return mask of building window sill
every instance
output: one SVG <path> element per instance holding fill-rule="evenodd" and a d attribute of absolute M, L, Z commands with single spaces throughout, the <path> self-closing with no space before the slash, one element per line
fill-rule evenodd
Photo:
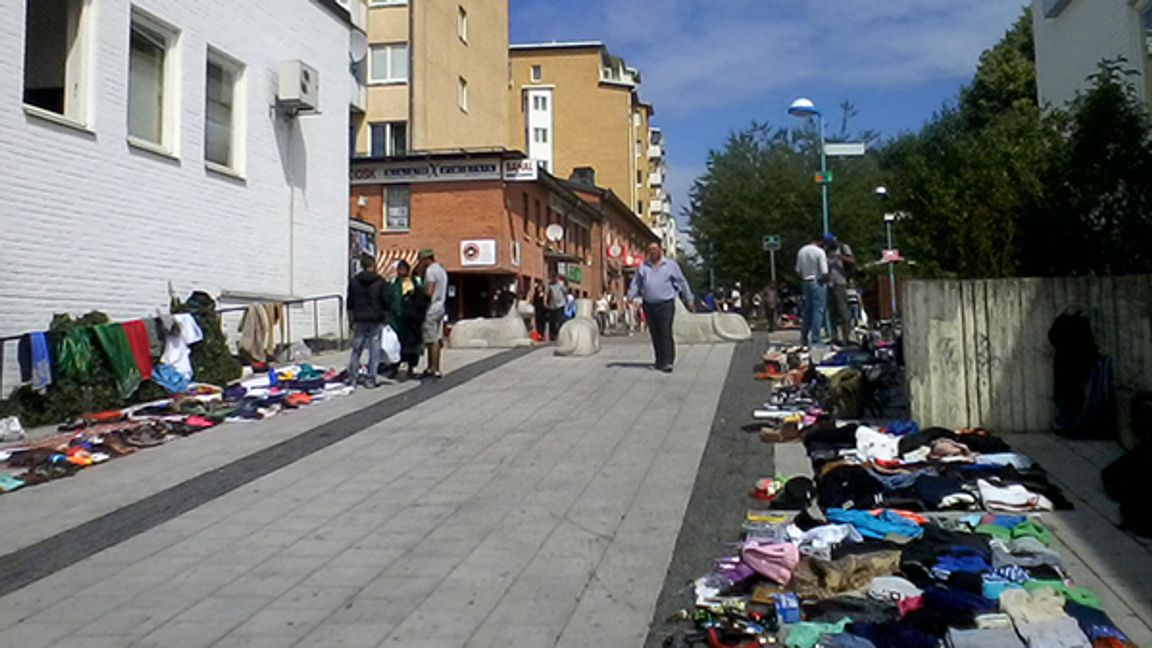
<path fill-rule="evenodd" d="M 181 159 L 170 150 L 158 144 L 145 140 L 131 136 L 126 139 L 129 147 L 149 153 L 173 161 L 179 162 Z"/>
<path fill-rule="evenodd" d="M 386 229 L 380 230 L 380 234 L 384 235 L 393 234 L 406 234 L 410 233 L 411 229 Z"/>
<path fill-rule="evenodd" d="M 23 109 L 26 115 L 90 135 L 95 135 L 96 133 L 84 123 L 64 115 L 57 113 L 32 105 L 24 104 Z"/>
<path fill-rule="evenodd" d="M 368 87 L 387 86 L 395 86 L 406 85 L 408 82 L 408 80 L 371 80 L 367 82 Z"/>
<path fill-rule="evenodd" d="M 222 176 L 228 179 L 238 181 L 242 183 L 246 183 L 246 177 L 236 169 L 209 161 L 205 161 L 205 170 L 214 175 Z"/>

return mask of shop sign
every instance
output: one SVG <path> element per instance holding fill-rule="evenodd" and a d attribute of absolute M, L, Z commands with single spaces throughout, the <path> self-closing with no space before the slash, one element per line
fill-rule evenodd
<path fill-rule="evenodd" d="M 566 264 L 565 275 L 569 282 L 580 284 L 583 280 L 583 268 L 578 264 L 574 263 Z"/>
<path fill-rule="evenodd" d="M 402 184 L 488 180 L 501 180 L 501 169 L 500 160 L 456 160 L 454 161 L 422 161 L 388 162 L 354 165 L 349 172 L 351 185 L 380 184 Z"/>
<path fill-rule="evenodd" d="M 530 159 L 523 159 L 521 160 L 505 160 L 503 164 L 503 179 L 508 182 L 525 181 L 537 181 L 539 167 L 537 161 Z"/>
<path fill-rule="evenodd" d="M 462 267 L 493 266 L 497 264 L 497 248 L 496 241 L 491 239 L 465 240 L 461 242 L 460 255 L 460 262 Z"/>

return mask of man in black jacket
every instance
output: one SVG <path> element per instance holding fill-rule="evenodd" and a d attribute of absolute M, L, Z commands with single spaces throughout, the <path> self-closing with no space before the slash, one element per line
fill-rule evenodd
<path fill-rule="evenodd" d="M 367 386 L 374 389 L 377 385 L 377 372 L 380 362 L 382 329 L 387 320 L 388 308 L 387 287 L 385 281 L 375 270 L 375 259 L 369 255 L 363 255 L 360 259 L 361 272 L 351 279 L 347 293 L 347 307 L 353 332 L 352 353 L 348 368 L 348 384 L 357 385 L 361 358 L 364 350 L 368 351 L 369 357 Z"/>

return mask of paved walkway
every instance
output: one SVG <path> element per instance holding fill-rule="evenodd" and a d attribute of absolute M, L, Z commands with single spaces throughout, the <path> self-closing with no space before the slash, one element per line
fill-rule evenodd
<path fill-rule="evenodd" d="M 648 361 L 647 345 L 614 343 L 593 359 L 560 359 L 545 348 L 481 376 L 0 599 L 0 645 L 23 646 L 359 646 L 639 646 L 646 636 L 730 362 L 733 346 L 684 348 L 676 373 L 668 376 L 635 366 Z M 158 490 L 150 481 L 127 481 L 118 465 L 86 473 L 83 492 L 68 481 L 39 487 L 50 500 L 55 489 L 68 489 L 73 511 L 101 509 L 103 499 Z M 55 524 L 46 506 L 20 522 L 28 531 L 2 530 L 27 543 L 84 517 L 78 512 Z M 196 471 L 177 450 L 196 438 L 139 455 L 175 471 Z M 215 454 L 235 458 L 237 446 L 217 440 Z M 252 433 L 272 427 L 275 420 L 253 425 Z"/>

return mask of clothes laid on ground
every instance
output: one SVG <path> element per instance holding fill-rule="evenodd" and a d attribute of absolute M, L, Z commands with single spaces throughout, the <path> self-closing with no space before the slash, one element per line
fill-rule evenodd
<path fill-rule="evenodd" d="M 171 366 L 158 365 L 152 377 L 159 384 L 181 383 L 170 398 L 109 411 L 83 415 L 60 426 L 61 434 L 32 440 L 21 440 L 0 446 L 0 493 L 72 475 L 78 470 L 145 448 L 161 445 L 173 439 L 198 433 L 227 421 L 245 421 L 260 420 L 322 401 L 346 395 L 352 390 L 344 383 L 344 374 L 308 365 L 291 365 L 246 379 L 225 389 L 209 385 L 191 384 Z M 109 324 L 92 328 L 102 346 L 116 354 L 116 371 L 131 374 L 139 384 L 135 358 L 121 326 Z"/>

